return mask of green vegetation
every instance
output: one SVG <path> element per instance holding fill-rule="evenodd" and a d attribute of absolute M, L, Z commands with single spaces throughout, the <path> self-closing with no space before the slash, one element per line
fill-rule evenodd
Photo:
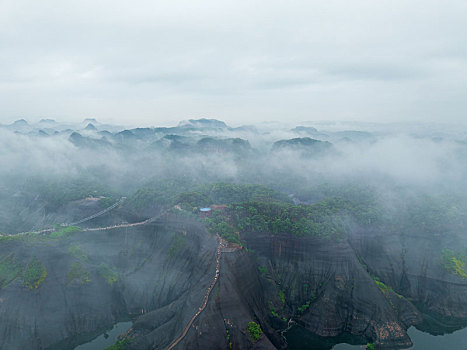
<path fill-rule="evenodd" d="M 184 178 L 148 183 L 146 187 L 140 189 L 127 201 L 129 206 L 135 209 L 140 209 L 157 206 L 172 206 L 179 203 L 184 209 L 189 210 L 213 204 L 228 204 L 249 201 L 260 201 L 265 202 L 272 201 L 291 202 L 290 198 L 286 195 L 263 186 L 251 184 L 239 185 L 226 183 L 202 184 L 201 185 L 192 179 Z"/>
<path fill-rule="evenodd" d="M 263 266 L 258 266 L 258 270 L 261 275 L 263 275 L 267 272 L 267 268 Z"/>
<path fill-rule="evenodd" d="M 169 181 L 155 182 L 146 187 L 139 190 L 127 202 L 129 206 L 135 209 L 141 209 L 153 206 L 172 206 L 177 204 L 187 211 L 197 213 L 199 207 L 215 204 L 229 204 L 226 210 L 212 211 L 210 216 L 204 220 L 211 234 L 217 233 L 225 239 L 236 244 L 243 245 L 240 233 L 251 232 L 281 234 L 310 235 L 318 237 L 327 237 L 342 238 L 355 222 L 364 225 L 375 224 L 382 216 L 380 208 L 376 205 L 377 199 L 368 189 L 354 188 L 338 191 L 334 189 L 321 190 L 315 194 L 310 194 L 322 199 L 314 205 L 294 205 L 287 195 L 260 185 L 241 185 L 224 183 L 208 184 L 198 184 L 189 179 L 178 179 Z"/>
<path fill-rule="evenodd" d="M 386 292 L 389 291 L 394 292 L 394 290 L 390 287 L 389 287 L 382 282 L 376 277 L 375 276 L 374 280 L 377 285 L 379 288 L 383 293 L 384 294 L 388 293 Z"/>
<path fill-rule="evenodd" d="M 88 283 L 92 281 L 90 280 L 89 276 L 89 273 L 85 270 L 80 262 L 74 262 L 70 270 L 67 274 L 67 284 L 71 283 L 73 280 L 78 279 L 80 280 L 82 284 Z"/>
<path fill-rule="evenodd" d="M 136 210 L 140 210 L 155 207 L 177 205 L 176 198 L 178 194 L 189 191 L 197 185 L 194 180 L 188 177 L 185 177 L 168 180 L 153 179 L 153 181 L 146 183 L 145 187 L 141 188 L 127 200 L 127 206 L 132 209 Z"/>
<path fill-rule="evenodd" d="M 467 254 L 455 253 L 454 251 L 447 249 L 443 249 L 442 252 L 443 265 L 446 270 L 459 276 L 463 279 L 467 278 L 467 271 L 466 267 L 467 261 Z"/>
<path fill-rule="evenodd" d="M 191 210 L 201 207 L 206 207 L 213 203 L 211 198 L 202 193 L 197 192 L 193 191 L 185 192 L 178 195 L 175 199 L 175 203 L 180 203 L 184 209 Z"/>
<path fill-rule="evenodd" d="M 118 273 L 115 271 L 108 265 L 104 263 L 101 263 L 98 268 L 99 273 L 110 286 L 118 280 Z"/>
<path fill-rule="evenodd" d="M 383 293 L 384 294 L 385 294 L 389 291 L 393 293 L 397 294 L 393 289 L 392 287 L 388 286 L 381 281 L 380 281 L 378 277 L 372 276 L 372 277 L 376 284 Z"/>
<path fill-rule="evenodd" d="M 200 186 L 197 190 L 210 198 L 211 203 L 224 204 L 229 204 L 253 201 L 264 202 L 276 201 L 290 203 L 292 202 L 288 196 L 282 193 L 260 185 L 252 184 L 247 184 L 241 185 L 225 183 L 218 183 L 211 185 L 206 185 Z"/>
<path fill-rule="evenodd" d="M 27 233 L 19 235 L 9 235 L 0 237 L 0 241 L 21 241 L 29 243 L 41 242 L 45 242 L 51 239 L 59 239 L 67 236 L 73 233 L 73 232 L 77 232 L 81 231 L 81 228 L 77 226 L 73 226 L 63 227 L 59 225 L 56 225 L 55 231 L 52 231 L 49 236 L 35 233 Z"/>
<path fill-rule="evenodd" d="M 49 237 L 42 235 L 31 233 L 25 233 L 27 234 L 16 235 L 12 235 L 4 236 L 0 237 L 0 242 L 17 241 L 21 241 L 27 243 L 29 243 L 44 242 L 49 240 Z"/>
<path fill-rule="evenodd" d="M 222 213 L 218 212 L 213 212 L 212 217 L 205 218 L 205 222 L 209 231 L 213 234 L 218 234 L 226 240 L 230 242 L 238 244 L 243 246 L 242 242 L 240 239 L 238 232 L 235 231 L 235 227 L 228 223 L 225 219 Z"/>
<path fill-rule="evenodd" d="M 467 226 L 467 203 L 463 196 L 445 195 L 436 194 L 428 195 L 401 192 L 396 206 L 383 206 L 379 204 L 393 200 L 379 194 L 380 192 L 368 186 L 359 186 L 347 185 L 339 186 L 324 184 L 300 192 L 297 198 L 306 201 L 326 201 L 333 198 L 338 198 L 351 204 L 350 211 L 346 211 L 361 225 L 378 225 L 380 230 L 399 234 L 403 232 L 423 232 L 423 235 L 447 236 L 451 232 L 457 232 Z"/>
<path fill-rule="evenodd" d="M 248 323 L 248 325 L 247 329 L 250 336 L 251 341 L 254 342 L 258 341 L 260 338 L 262 334 L 262 331 L 260 326 L 255 322 L 252 321 Z"/>
<path fill-rule="evenodd" d="M 79 178 L 67 177 L 51 180 L 50 179 L 46 180 L 38 178 L 31 178 L 25 185 L 25 189 L 34 193 L 38 193 L 40 197 L 46 204 L 47 211 L 51 212 L 55 211 L 60 207 L 72 201 L 83 199 L 90 196 L 111 196 L 116 194 L 106 185 L 101 184 L 97 181 L 92 176 L 84 177 L 81 175 Z"/>
<path fill-rule="evenodd" d="M 123 338 L 125 339 L 117 340 L 116 343 L 110 346 L 105 348 L 104 350 L 125 350 L 126 346 L 130 344 L 133 339 L 131 338 Z"/>
<path fill-rule="evenodd" d="M 171 247 L 169 251 L 169 259 L 173 257 L 184 245 L 185 243 L 185 237 L 183 236 L 177 235 L 179 236 L 174 236 Z"/>
<path fill-rule="evenodd" d="M 17 236 L 4 235 L 0 236 L 0 242 L 5 242 L 14 240 L 14 237 L 19 237 Z"/>
<path fill-rule="evenodd" d="M 307 301 L 306 304 L 304 304 L 297 309 L 299 313 L 304 313 L 310 306 L 310 301 Z"/>
<path fill-rule="evenodd" d="M 279 318 L 280 318 L 280 316 L 276 311 L 272 302 L 273 301 L 269 301 L 269 305 L 270 311 L 272 316 Z"/>
<path fill-rule="evenodd" d="M 388 291 L 392 293 L 399 298 L 403 298 L 403 296 L 394 291 L 394 290 L 392 287 L 388 286 L 384 283 L 381 281 L 380 281 L 378 277 L 372 276 L 374 281 L 381 291 L 385 296 Z M 392 307 L 393 306 L 394 306 L 391 300 L 389 301 Z"/>
<path fill-rule="evenodd" d="M 251 202 L 229 205 L 227 209 L 221 212 L 213 212 L 211 216 L 205 219 L 209 230 L 213 233 L 219 233 L 223 238 L 236 243 L 241 243 L 237 232 L 254 232 L 279 234 L 310 235 L 320 237 L 339 237 L 348 232 L 353 221 L 365 215 L 359 206 L 349 201 L 337 198 L 333 198 L 308 206 L 299 206 L 287 203 L 273 202 Z"/>
<path fill-rule="evenodd" d="M 105 209 L 111 206 L 117 202 L 117 201 L 118 200 L 111 196 L 107 197 L 100 198 L 98 201 L 98 204 L 100 208 Z"/>
<path fill-rule="evenodd" d="M 141 188 L 127 201 L 127 205 L 132 209 L 139 210 L 157 205 L 167 204 L 168 201 L 171 201 L 169 197 L 167 200 L 163 193 L 163 192 L 155 189 L 149 188 Z"/>
<path fill-rule="evenodd" d="M 387 220 L 386 225 L 391 228 L 393 232 L 412 231 L 421 232 L 425 235 L 446 236 L 451 232 L 455 232 L 467 226 L 467 211 L 465 199 L 455 198 L 454 196 L 428 195 L 419 195 L 414 197 L 406 198 L 402 200 L 406 204 L 393 214 L 392 217 L 397 216 L 397 220 Z"/>
<path fill-rule="evenodd" d="M 79 245 L 76 245 L 70 244 L 68 250 L 68 251 L 71 255 L 77 259 L 87 262 L 89 260 L 87 254 L 83 251 Z"/>
<path fill-rule="evenodd" d="M 375 344 L 373 343 L 369 343 L 366 345 L 366 349 L 369 350 L 375 350 Z"/>
<path fill-rule="evenodd" d="M 31 289 L 37 289 L 45 279 L 47 275 L 47 271 L 45 266 L 37 259 L 34 257 L 28 264 L 24 272 L 23 277 L 25 284 Z"/>
<path fill-rule="evenodd" d="M 230 334 L 228 329 L 226 329 L 226 338 L 228 342 L 229 346 L 229 349 L 232 349 L 232 345 L 233 345 L 231 341 L 230 340 Z"/>
<path fill-rule="evenodd" d="M 3 288 L 16 279 L 16 278 L 21 276 L 23 270 L 21 263 L 17 262 L 14 254 L 10 254 L 4 258 L 0 260 L 0 288 Z"/>
<path fill-rule="evenodd" d="M 283 291 L 281 290 L 279 290 L 278 294 L 280 301 L 281 299 L 282 304 L 285 304 L 285 296 Z"/>
<path fill-rule="evenodd" d="M 52 238 L 56 239 L 65 237 L 71 234 L 71 233 L 81 231 L 81 228 L 77 226 L 68 226 L 62 228 L 58 231 L 55 231 L 50 234 L 50 238 Z"/>

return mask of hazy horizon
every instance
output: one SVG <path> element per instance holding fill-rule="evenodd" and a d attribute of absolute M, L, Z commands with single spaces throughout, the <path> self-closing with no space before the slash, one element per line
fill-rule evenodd
<path fill-rule="evenodd" d="M 459 134 L 463 134 L 467 133 L 467 129 L 463 130 L 467 125 L 467 120 L 461 120 L 456 122 L 444 121 L 431 122 L 429 121 L 394 121 L 390 122 L 357 120 L 300 120 L 296 121 L 290 120 L 271 120 L 244 122 L 219 118 L 208 116 L 192 116 L 176 118 L 164 121 L 142 121 L 127 119 L 122 119 L 117 121 L 113 118 L 100 118 L 93 116 L 88 116 L 72 118 L 54 118 L 46 116 L 36 117 L 20 116 L 16 118 L 5 118 L 5 120 L 0 120 L 0 126 L 5 127 L 21 120 L 25 120 L 29 125 L 39 127 L 41 122 L 51 120 L 55 122 L 59 125 L 66 125 L 75 126 L 81 124 L 92 124 L 122 129 L 143 128 L 174 127 L 178 126 L 182 123 L 191 120 L 215 120 L 223 122 L 229 127 L 235 128 L 245 126 L 257 126 L 268 129 L 287 128 L 292 128 L 298 126 L 310 126 L 315 127 L 322 131 L 343 131 L 347 130 L 370 131 L 387 131 L 399 133 L 424 132 L 428 130 L 444 132 L 454 132 Z"/>
<path fill-rule="evenodd" d="M 467 1 L 339 0 L 244 1 L 220 0 L 57 1 L 2 0 L 0 10 L 0 350 L 31 350 L 292 349 L 460 349 L 467 335 Z"/>
<path fill-rule="evenodd" d="M 467 60 L 465 23 L 467 4 L 463 1 L 389 1 L 375 2 L 360 0 L 350 4 L 344 1 L 286 2 L 277 1 L 240 3 L 232 1 L 161 2 L 141 1 L 137 5 L 119 1 L 63 3 L 55 0 L 43 2 L 5 0 L 2 4 L 0 19 L 0 124 L 20 119 L 51 118 L 63 121 L 79 121 L 89 116 L 105 122 L 130 125 L 172 125 L 174 121 L 202 117 L 220 119 L 232 124 L 250 124 L 256 122 L 273 121 L 298 123 L 305 120 L 388 122 L 438 122 L 454 124 L 465 121 L 467 81 Z"/>

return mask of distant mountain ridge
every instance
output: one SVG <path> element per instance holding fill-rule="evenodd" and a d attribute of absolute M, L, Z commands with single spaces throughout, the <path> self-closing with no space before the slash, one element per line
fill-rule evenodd
<path fill-rule="evenodd" d="M 178 127 L 190 128 L 213 128 L 224 129 L 228 128 L 228 127 L 225 122 L 217 120 L 218 119 L 210 119 L 202 118 L 200 119 L 191 119 L 183 121 L 181 121 L 178 125 Z"/>

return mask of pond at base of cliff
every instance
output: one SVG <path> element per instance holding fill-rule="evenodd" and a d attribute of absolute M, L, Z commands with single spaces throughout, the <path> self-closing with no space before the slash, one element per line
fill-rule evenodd
<path fill-rule="evenodd" d="M 298 325 L 294 325 L 286 334 L 288 345 L 288 349 L 293 350 L 302 350 L 306 349 L 321 350 L 349 350 L 364 349 L 366 342 L 364 338 L 345 334 L 335 337 L 320 337 L 315 335 Z M 467 350 L 467 327 L 450 333 L 446 333 L 442 335 L 433 335 L 412 327 L 407 331 L 414 345 L 411 350 L 446 350 L 450 349 L 463 350 Z"/>
<path fill-rule="evenodd" d="M 467 350 L 467 328 L 461 329 L 449 334 L 439 335 L 432 335 L 428 333 L 423 332 L 419 330 L 412 326 L 407 332 L 412 341 L 414 345 L 411 349 L 416 350 L 431 350 L 446 349 Z"/>
<path fill-rule="evenodd" d="M 320 337 L 310 332 L 300 325 L 295 324 L 287 331 L 286 336 L 289 350 L 299 350 L 308 349 L 319 350 L 342 349 L 362 349 L 367 342 L 363 337 L 356 336 L 346 333 L 340 335 L 336 337 Z"/>
<path fill-rule="evenodd" d="M 120 322 L 115 324 L 112 329 L 100 335 L 94 339 L 88 342 L 78 346 L 73 349 L 75 350 L 101 350 L 114 344 L 117 340 L 119 335 L 126 332 L 132 326 L 132 322 Z"/>

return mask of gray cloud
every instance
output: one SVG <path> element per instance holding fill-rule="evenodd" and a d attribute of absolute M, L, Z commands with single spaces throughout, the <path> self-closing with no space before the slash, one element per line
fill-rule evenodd
<path fill-rule="evenodd" d="M 206 115 L 240 123 L 249 121 L 318 119 L 391 121 L 396 120 L 440 120 L 457 123 L 463 120 L 467 104 L 463 94 L 467 89 L 467 59 L 465 22 L 467 5 L 464 1 L 366 1 L 254 1 L 242 3 L 231 1 L 141 1 L 134 3 L 119 1 L 84 1 L 69 3 L 52 0 L 42 2 L 5 0 L 0 11 L 0 121 L 6 122 L 21 116 L 46 116 L 79 119 L 91 115 L 110 121 L 132 120 L 144 124 L 169 123 L 187 116 Z"/>

